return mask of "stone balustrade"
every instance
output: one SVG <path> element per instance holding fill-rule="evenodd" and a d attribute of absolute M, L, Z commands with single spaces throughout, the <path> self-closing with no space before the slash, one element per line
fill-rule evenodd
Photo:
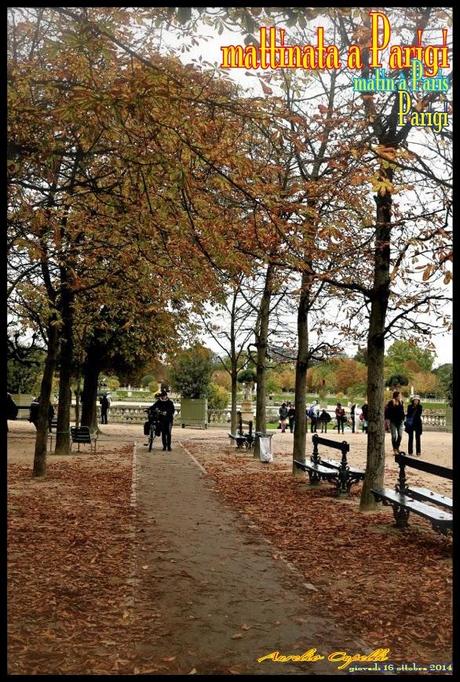
<path fill-rule="evenodd" d="M 422 420 L 423 428 L 428 431 L 443 431 L 447 430 L 446 425 L 446 414 L 429 410 L 427 410 L 426 413 L 422 414 Z"/>
<path fill-rule="evenodd" d="M 147 417 L 145 410 L 150 405 L 146 404 L 137 404 L 131 405 L 126 404 L 112 404 L 109 410 L 108 417 L 109 422 L 118 423 L 124 423 L 143 424 Z M 424 430 L 429 431 L 445 431 L 450 428 L 446 423 L 446 412 L 435 410 L 425 410 L 422 416 L 422 421 Z M 217 410 L 215 409 L 208 409 L 208 424 L 211 426 L 220 426 L 227 427 L 231 421 L 231 412 L 230 408 Z M 279 407 L 267 406 L 266 412 L 267 422 L 277 422 L 279 417 Z M 27 420 L 29 415 L 28 407 L 22 405 L 18 415 L 18 420 Z M 175 423 L 180 423 L 180 404 L 176 404 L 176 411 L 174 419 Z M 71 420 L 75 419 L 74 410 L 74 406 L 72 406 L 71 413 Z M 334 420 L 336 415 L 333 410 L 327 409 Z M 358 430 L 361 425 L 359 419 L 356 420 Z M 98 417 L 100 422 L 100 409 L 98 405 Z"/>

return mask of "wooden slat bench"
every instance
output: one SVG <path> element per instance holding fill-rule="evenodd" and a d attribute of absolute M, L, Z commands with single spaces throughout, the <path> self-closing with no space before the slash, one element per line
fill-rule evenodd
<path fill-rule="evenodd" d="M 409 516 L 411 512 L 419 515 L 429 521 L 434 529 L 444 534 L 452 530 L 453 517 L 451 512 L 452 508 L 452 499 L 434 492 L 426 488 L 412 487 L 407 484 L 405 470 L 407 466 L 453 481 L 453 470 L 399 453 L 394 459 L 399 466 L 399 477 L 394 490 L 389 488 L 377 489 L 372 490 L 375 499 L 387 506 L 392 506 L 396 528 L 407 528 Z"/>
<path fill-rule="evenodd" d="M 349 444 L 344 441 L 340 442 L 326 439 L 314 434 L 312 438 L 313 446 L 313 453 L 311 459 L 311 463 L 294 461 L 295 466 L 302 469 L 308 473 L 311 486 L 319 484 L 321 480 L 328 480 L 336 485 L 338 495 L 342 495 L 349 494 L 351 485 L 364 479 L 365 472 L 357 468 L 349 466 L 347 459 L 347 454 L 350 448 Z M 342 451 L 341 461 L 320 457 L 318 449 L 319 444 L 321 445 Z"/>
<path fill-rule="evenodd" d="M 453 500 L 448 497 L 432 491 L 426 488 L 409 486 L 407 489 L 407 494 L 411 497 L 419 501 L 432 503 L 451 510 L 453 509 Z"/>
<path fill-rule="evenodd" d="M 311 462 L 301 462 L 294 459 L 294 465 L 298 468 L 308 473 L 310 485 L 318 485 L 323 480 L 330 480 L 335 481 L 337 478 L 337 471 L 327 467 L 321 466 L 320 464 Z"/>
<path fill-rule="evenodd" d="M 78 453 L 80 450 L 80 444 L 90 444 L 90 452 L 92 452 L 94 447 L 94 453 L 96 452 L 97 438 L 97 433 L 91 434 L 89 427 L 83 426 L 79 427 L 71 427 L 71 450 L 73 443 L 78 443 Z"/>

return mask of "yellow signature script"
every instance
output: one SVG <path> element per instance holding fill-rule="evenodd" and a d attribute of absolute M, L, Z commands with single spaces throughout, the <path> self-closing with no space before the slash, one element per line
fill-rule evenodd
<path fill-rule="evenodd" d="M 344 651 L 335 651 L 327 655 L 327 659 L 329 662 L 340 663 L 338 669 L 344 669 L 354 662 L 383 662 L 389 660 L 390 649 L 384 648 L 374 650 L 368 654 L 349 654 Z M 269 661 L 280 663 L 314 662 L 324 660 L 326 656 L 318 653 L 316 648 L 312 648 L 301 654 L 297 654 L 284 655 L 277 651 L 271 652 L 257 659 L 258 663 Z"/>

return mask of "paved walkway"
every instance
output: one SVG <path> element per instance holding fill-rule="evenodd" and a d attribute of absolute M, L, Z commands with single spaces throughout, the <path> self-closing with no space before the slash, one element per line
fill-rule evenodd
<path fill-rule="evenodd" d="M 326 658 L 329 653 L 339 650 L 363 654 L 369 650 L 363 643 L 350 640 L 329 617 L 315 612 L 309 601 L 309 591 L 302 576 L 271 556 L 276 552 L 240 515 L 221 502 L 213 487 L 212 479 L 203 472 L 198 464 L 176 441 L 170 454 L 161 452 L 157 440 L 153 453 L 148 453 L 142 442 L 138 443 L 136 461 L 136 501 L 140 526 L 137 530 L 139 541 L 136 572 L 140 582 L 140 594 L 152 604 L 152 643 L 139 643 L 140 653 L 154 654 L 158 660 L 175 658 L 167 665 L 170 673 L 226 674 L 230 672 L 256 674 L 337 674 L 337 665 L 324 660 L 311 663 L 286 664 L 267 662 L 259 664 L 257 659 L 275 650 L 283 654 L 301 654 L 313 647 Z M 267 500 L 267 514 L 271 508 Z"/>

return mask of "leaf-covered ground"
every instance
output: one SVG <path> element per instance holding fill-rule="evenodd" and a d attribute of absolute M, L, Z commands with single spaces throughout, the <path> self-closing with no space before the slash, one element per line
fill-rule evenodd
<path fill-rule="evenodd" d="M 13 461 L 9 464 L 8 565 L 8 670 L 10 674 L 153 674 L 167 672 L 172 658 L 156 658 L 167 613 L 144 589 L 135 572 L 146 568 L 142 562 L 136 566 L 136 553 L 145 540 L 141 531 L 145 520 L 137 518 L 132 498 L 132 445 L 122 447 L 112 444 L 95 458 L 87 455 L 50 458 L 46 480 L 31 479 L 31 466 Z M 435 533 L 427 523 L 414 517 L 411 529 L 403 533 L 393 528 L 391 509 L 362 515 L 358 510 L 358 489 L 351 498 L 338 501 L 327 483 L 315 490 L 290 474 L 290 456 L 278 454 L 273 465 L 263 465 L 247 453 L 236 453 L 225 438 L 194 438 L 187 441 L 187 448 L 204 466 L 215 481 L 215 494 L 251 521 L 272 544 L 274 559 L 287 558 L 299 571 L 299 583 L 309 582 L 308 597 L 321 613 L 328 609 L 345 632 L 356 635 L 374 648 L 390 647 L 392 661 L 451 662 L 451 591 L 452 585 L 451 540 Z"/>
<path fill-rule="evenodd" d="M 204 444 L 190 440 L 187 447 L 212 476 L 225 500 L 251 519 L 275 547 L 275 556 L 282 556 L 296 566 L 305 579 L 318 589 L 310 593 L 319 608 L 327 608 L 349 632 L 354 632 L 372 647 L 390 647 L 393 661 L 438 662 L 450 663 L 452 656 L 452 544 L 450 539 L 436 533 L 426 521 L 412 516 L 410 528 L 403 532 L 394 528 L 391 509 L 385 508 L 376 512 L 360 513 L 358 507 L 360 489 L 356 488 L 351 497 L 344 500 L 335 498 L 331 486 L 326 483 L 312 490 L 304 480 L 293 477 L 289 470 L 291 458 L 287 455 L 278 457 L 270 466 L 254 460 L 251 453 L 238 452 L 225 441 Z"/>
<path fill-rule="evenodd" d="M 8 567 L 8 670 L 10 674 L 90 673 L 95 674 L 131 672 L 136 628 L 133 618 L 133 589 L 131 584 L 134 514 L 130 501 L 132 473 L 132 445 L 121 449 L 98 454 L 97 462 L 90 456 L 49 459 L 47 476 L 45 480 L 32 479 L 30 466 L 9 464 Z"/>

